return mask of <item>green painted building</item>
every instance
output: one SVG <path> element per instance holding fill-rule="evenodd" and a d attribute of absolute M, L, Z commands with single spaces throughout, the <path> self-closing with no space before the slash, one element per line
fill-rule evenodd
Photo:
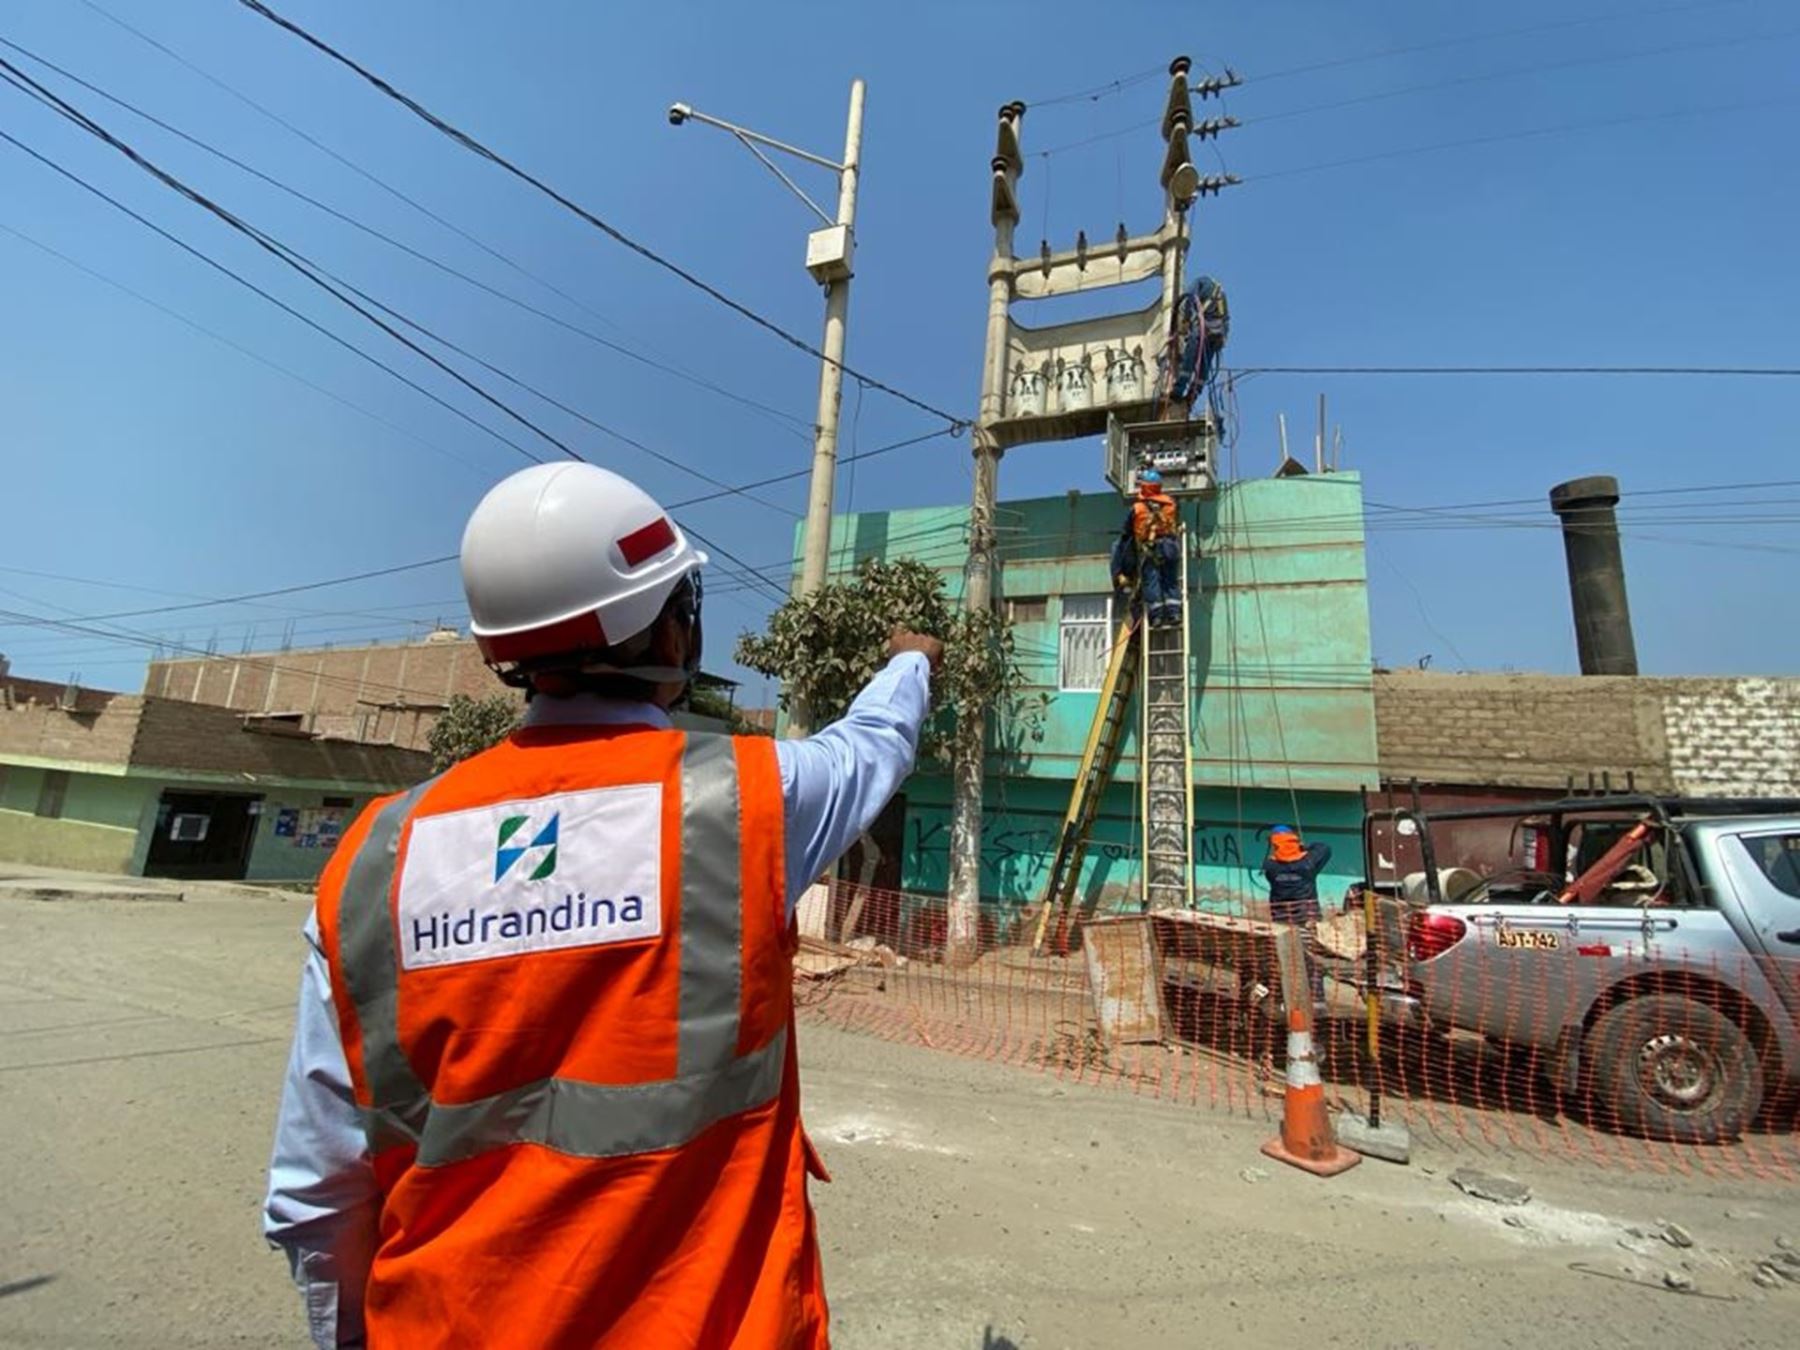
<path fill-rule="evenodd" d="M 314 879 L 357 811 L 371 798 L 421 781 L 429 772 L 429 756 L 413 750 L 315 738 L 289 719 L 258 717 L 215 706 L 0 679 L 0 861 L 115 874 L 301 883 Z"/>
<path fill-rule="evenodd" d="M 1335 854 L 1320 889 L 1331 900 L 1362 872 L 1359 790 L 1378 779 L 1360 478 L 1353 472 L 1239 481 L 1182 506 L 1191 546 L 1189 615 L 1192 659 L 1196 895 L 1203 906 L 1238 909 L 1266 894 L 1261 872 L 1268 824 L 1296 820 L 1309 838 L 1330 843 Z M 1048 712 L 1034 735 L 1021 725 L 995 727 L 986 778 L 981 876 L 983 900 L 1006 907 L 1031 903 L 1041 896 L 1096 706 L 1115 620 L 1107 555 L 1124 519 L 1125 503 L 1111 492 L 1004 502 L 996 515 L 1000 553 L 994 594 L 1011 621 L 1022 666 L 1033 691 L 1048 695 Z M 930 508 L 840 516 L 834 521 L 833 565 L 841 576 L 863 558 L 916 558 L 942 570 L 950 590 L 960 596 L 968 536 L 968 508 Z M 951 782 L 943 766 L 921 766 L 879 833 L 889 883 L 914 894 L 943 895 L 948 882 Z M 1136 905 L 1138 839 L 1137 736 L 1129 733 L 1084 866 L 1083 898 L 1103 911 Z"/>

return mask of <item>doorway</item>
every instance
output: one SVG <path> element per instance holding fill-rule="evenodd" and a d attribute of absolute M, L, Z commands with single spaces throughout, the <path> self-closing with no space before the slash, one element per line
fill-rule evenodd
<path fill-rule="evenodd" d="M 249 857 L 263 798 L 257 795 L 165 790 L 159 799 L 154 830 L 144 863 L 144 875 L 199 880 L 240 880 L 246 876 Z"/>
<path fill-rule="evenodd" d="M 900 938 L 901 913 L 900 896 L 906 800 L 904 793 L 895 796 L 868 830 L 841 859 L 837 873 L 832 933 L 840 942 L 861 934 L 872 935 L 880 942 L 897 948 Z"/>

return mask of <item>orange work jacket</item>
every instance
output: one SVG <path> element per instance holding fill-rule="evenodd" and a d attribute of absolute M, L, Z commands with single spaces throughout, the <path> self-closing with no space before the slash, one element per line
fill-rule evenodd
<path fill-rule="evenodd" d="M 1141 545 L 1161 538 L 1174 536 L 1177 530 L 1176 504 L 1172 498 L 1160 493 L 1152 496 L 1141 496 L 1133 502 L 1131 509 L 1132 530 L 1135 540 Z"/>
<path fill-rule="evenodd" d="M 782 795 L 773 741 L 643 729 L 531 727 L 407 794 L 373 802 L 347 834 L 319 884 L 318 915 L 346 1057 L 381 1193 L 378 1240 L 366 1289 L 365 1318 L 371 1350 L 533 1347 L 826 1347 L 829 1333 L 806 1173 L 818 1165 L 800 1126 L 791 987 L 794 940 L 785 916 Z"/>

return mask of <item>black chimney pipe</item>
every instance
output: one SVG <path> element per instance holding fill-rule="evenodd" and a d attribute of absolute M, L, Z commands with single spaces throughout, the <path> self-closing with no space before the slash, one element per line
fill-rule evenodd
<path fill-rule="evenodd" d="M 1600 475 L 1571 480 L 1554 487 L 1548 495 L 1553 512 L 1561 519 L 1581 671 L 1585 675 L 1637 675 L 1638 671 L 1615 508 L 1620 497 L 1616 477 Z"/>

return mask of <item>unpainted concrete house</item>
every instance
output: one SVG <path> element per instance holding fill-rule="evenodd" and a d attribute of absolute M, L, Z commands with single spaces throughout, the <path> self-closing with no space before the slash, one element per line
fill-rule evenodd
<path fill-rule="evenodd" d="M 144 693 L 154 697 L 226 707 L 270 721 L 284 721 L 311 735 L 419 750 L 427 749 L 432 729 L 454 696 L 482 699 L 502 695 L 523 704 L 523 696 L 501 684 L 484 662 L 474 641 L 452 628 L 440 628 L 421 640 L 153 659 L 146 672 Z M 729 703 L 736 686 L 733 681 L 702 673 L 697 682 Z M 724 727 L 713 719 L 684 716 L 677 721 L 706 731 Z"/>
<path fill-rule="evenodd" d="M 219 707 L 7 678 L 0 681 L 0 859 L 28 864 L 134 875 L 297 882 L 314 879 L 349 821 L 370 798 L 411 785 L 428 775 L 429 757 L 413 750 L 313 737 L 290 724 Z"/>
<path fill-rule="evenodd" d="M 474 643 L 453 629 L 439 629 L 422 640 L 152 660 L 146 673 L 144 693 L 154 697 L 220 706 L 273 719 L 284 719 L 309 732 L 328 737 L 423 750 L 436 719 L 456 694 L 481 699 L 504 691 L 484 663 Z"/>

